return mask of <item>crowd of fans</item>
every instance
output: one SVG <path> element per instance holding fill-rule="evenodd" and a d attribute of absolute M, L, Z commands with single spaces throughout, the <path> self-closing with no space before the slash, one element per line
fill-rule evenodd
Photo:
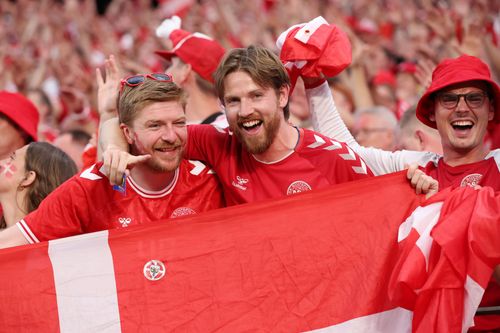
<path fill-rule="evenodd" d="M 182 15 L 182 28 L 188 31 L 198 31 L 213 37 L 227 49 L 255 44 L 277 51 L 275 42 L 279 34 L 294 24 L 308 21 L 320 15 L 349 34 L 353 50 L 352 64 L 348 69 L 330 81 L 337 105 L 348 127 L 359 133 L 359 116 L 354 117 L 354 112 L 382 106 L 393 112 L 397 119 L 417 100 L 429 82 L 432 69 L 441 59 L 465 53 L 477 56 L 489 63 L 495 77 L 500 75 L 500 3 L 493 1 L 452 0 L 448 1 L 381 1 L 313 0 L 304 5 L 302 1 L 252 1 L 248 2 L 207 0 L 199 1 L 76 1 L 35 1 L 1 1 L 0 58 L 0 89 L 19 92 L 30 98 L 40 111 L 39 138 L 53 142 L 59 134 L 77 129 L 93 136 L 97 126 L 95 67 L 102 67 L 108 54 L 116 55 L 126 74 L 164 71 L 168 64 L 153 51 L 171 47 L 167 39 L 156 37 L 154 31 L 164 18 L 177 14 Z M 291 109 L 296 121 L 306 126 L 309 114 L 298 84 Z M 384 131 L 372 131 L 369 135 L 378 135 Z"/>

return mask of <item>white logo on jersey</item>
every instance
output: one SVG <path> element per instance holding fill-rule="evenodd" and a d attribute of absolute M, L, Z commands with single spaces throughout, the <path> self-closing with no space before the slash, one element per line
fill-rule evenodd
<path fill-rule="evenodd" d="M 170 217 L 173 218 L 179 217 L 182 216 L 196 214 L 196 211 L 188 207 L 180 207 L 176 209 L 173 212 Z"/>
<path fill-rule="evenodd" d="M 123 226 L 121 227 L 128 227 L 128 226 L 131 222 L 131 218 L 126 218 L 120 217 L 122 218 L 118 218 L 119 223 Z"/>
<path fill-rule="evenodd" d="M 244 186 L 250 180 L 243 178 L 242 178 L 239 176 L 237 176 L 237 182 L 233 181 L 232 184 L 233 186 L 242 190 L 246 190 L 247 188 L 248 187 Z"/>
<path fill-rule="evenodd" d="M 190 172 L 191 174 L 196 175 L 200 175 L 202 171 L 206 168 L 205 164 L 202 163 L 202 162 L 195 160 L 189 160 L 189 161 L 194 167 Z"/>
<path fill-rule="evenodd" d="M 461 182 L 460 186 L 463 187 L 464 187 L 468 186 L 473 188 L 477 185 L 478 185 L 481 180 L 483 176 L 483 175 L 475 173 L 476 174 L 471 174 L 464 177 Z"/>
<path fill-rule="evenodd" d="M 308 183 L 298 180 L 300 181 L 296 181 L 290 184 L 287 190 L 287 195 L 289 195 L 302 192 L 309 191 L 312 189 L 310 185 Z"/>

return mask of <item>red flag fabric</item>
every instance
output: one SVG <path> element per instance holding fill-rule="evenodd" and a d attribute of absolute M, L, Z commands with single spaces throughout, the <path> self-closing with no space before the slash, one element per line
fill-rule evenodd
<path fill-rule="evenodd" d="M 428 201 L 424 207 L 419 207 L 405 223 L 401 225 L 399 233 L 400 253 L 389 287 L 390 295 L 395 302 L 414 312 L 412 329 L 413 332 L 463 332 L 473 325 L 473 316 L 482 298 L 495 266 L 500 264 L 500 202 L 500 195 L 495 195 L 492 188 L 487 187 L 479 191 L 468 188 L 442 191 Z"/>
<path fill-rule="evenodd" d="M 398 259 L 398 233 L 401 223 L 418 205 L 420 200 L 408 184 L 404 172 L 338 185 L 330 189 L 299 194 L 278 201 L 236 206 L 194 216 L 165 221 L 152 225 L 94 233 L 0 251 L 0 299 L 4 300 L 0 318 L 2 331 L 98 332 L 102 331 L 121 332 L 153 331 L 178 332 L 268 332 L 410 332 L 413 313 L 408 306 L 416 302 L 401 301 L 408 309 L 400 307 L 388 298 L 389 281 Z M 483 232 L 491 232 L 491 227 L 478 224 Z M 496 261 L 496 256 L 490 255 L 488 267 Z M 487 251 L 486 245 L 481 244 L 481 251 Z M 447 310 L 446 304 L 439 304 L 443 310 Z M 482 261 L 486 255 L 477 255 Z"/>

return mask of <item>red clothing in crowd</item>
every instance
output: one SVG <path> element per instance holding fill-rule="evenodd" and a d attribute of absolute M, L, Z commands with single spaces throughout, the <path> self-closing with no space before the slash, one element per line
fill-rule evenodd
<path fill-rule="evenodd" d="M 304 129 L 298 129 L 301 137 L 294 150 L 287 156 L 277 161 L 271 163 L 259 161 L 251 154 L 246 151 L 236 137 L 227 129 L 223 129 L 209 125 L 196 125 L 188 127 L 188 144 L 186 150 L 186 157 L 202 160 L 208 163 L 216 172 L 222 184 L 227 205 L 232 205 L 260 201 L 272 198 L 276 198 L 300 192 L 327 187 L 331 185 L 369 177 L 373 175 L 362 159 L 344 144 L 328 138 L 318 133 Z"/>
<path fill-rule="evenodd" d="M 160 191 L 149 191 L 142 189 L 129 175 L 126 182 L 126 189 L 124 193 L 113 189 L 108 180 L 100 171 L 101 164 L 95 165 L 70 179 L 49 195 L 36 210 L 17 223 L 27 240 L 32 243 L 114 228 L 124 228 L 130 226 L 142 224 L 166 218 L 198 213 L 222 207 L 223 203 L 220 187 L 215 175 L 201 162 L 183 160 L 175 173 L 174 179 L 167 187 Z"/>

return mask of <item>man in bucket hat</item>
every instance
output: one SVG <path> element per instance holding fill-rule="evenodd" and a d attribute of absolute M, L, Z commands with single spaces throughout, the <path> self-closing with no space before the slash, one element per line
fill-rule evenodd
<path fill-rule="evenodd" d="M 428 126 L 437 129 L 441 137 L 442 155 L 430 152 L 401 151 L 391 152 L 361 146 L 357 143 L 343 123 L 334 105 L 328 85 L 324 84 L 315 89 L 323 91 L 314 93 L 317 99 L 311 101 L 312 106 L 314 128 L 325 135 L 345 142 L 365 160 L 375 174 L 379 175 L 403 170 L 408 164 L 414 163 L 413 168 L 419 167 L 429 175 L 438 180 L 440 189 L 463 186 L 488 186 L 500 192 L 500 149 L 490 151 L 484 144 L 488 124 L 492 122 L 500 123 L 500 89 L 497 83 L 492 80 L 488 66 L 477 57 L 463 55 L 457 58 L 443 60 L 433 72 L 431 85 L 418 102 L 416 113 L 418 119 Z M 500 307 L 500 285 L 492 280 L 485 293 L 480 307 Z M 500 315 L 490 315 L 486 316 L 476 316 L 474 331 L 491 330 L 500 329 Z M 496 266 L 495 278 L 500 282 L 500 266 Z"/>
<path fill-rule="evenodd" d="M 174 81 L 188 93 L 188 102 L 186 108 L 186 115 L 189 123 L 213 124 L 223 127 L 227 127 L 227 122 L 223 113 L 215 91 L 213 74 L 226 51 L 219 43 L 208 36 L 200 33 L 193 33 L 180 29 L 181 20 L 177 15 L 169 19 L 165 19 L 156 31 L 157 36 L 169 39 L 174 47 L 169 51 L 160 50 L 154 52 L 169 62 L 169 66 L 165 72 L 172 74 Z"/>
<path fill-rule="evenodd" d="M 13 93 L 5 91 L 0 91 L 0 160 L 8 157 L 11 153 L 29 143 L 33 141 L 37 141 L 37 131 L 39 119 L 39 115 L 35 106 L 25 97 L 18 93 Z"/>

